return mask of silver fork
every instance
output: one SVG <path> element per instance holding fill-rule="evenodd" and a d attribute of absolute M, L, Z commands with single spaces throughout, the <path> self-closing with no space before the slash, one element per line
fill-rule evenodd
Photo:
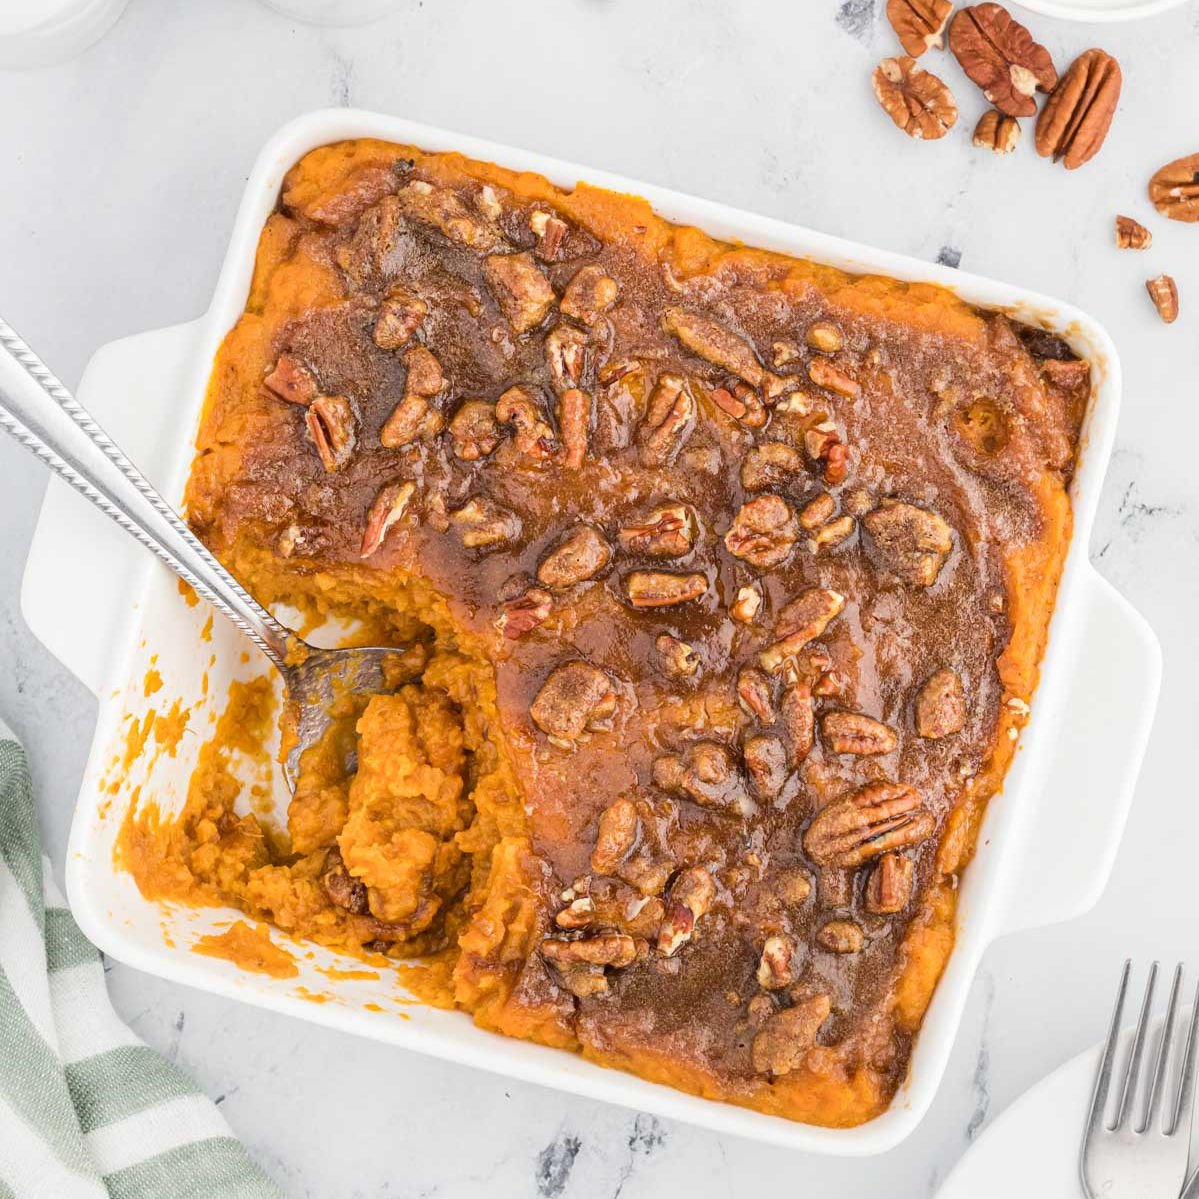
<path fill-rule="evenodd" d="M 1109 1123 L 1108 1102 L 1121 1039 L 1122 1017 L 1132 964 L 1127 960 L 1122 970 L 1115 1007 L 1094 1086 L 1080 1158 L 1081 1180 L 1087 1199 L 1177 1199 L 1186 1177 L 1195 1092 L 1199 995 L 1197 990 L 1172 1100 L 1162 1111 L 1174 1050 L 1182 966 L 1176 968 L 1151 1075 L 1145 1062 L 1158 962 L 1151 966 L 1138 1021 L 1122 1077 L 1114 1117 Z"/>

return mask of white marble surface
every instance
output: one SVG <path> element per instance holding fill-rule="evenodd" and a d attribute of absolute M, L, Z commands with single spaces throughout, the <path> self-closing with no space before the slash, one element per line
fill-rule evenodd
<path fill-rule="evenodd" d="M 262 139 L 285 119 L 312 107 L 352 102 L 578 160 L 923 257 L 960 253 L 962 267 L 1065 297 L 1094 312 L 1114 333 L 1126 367 L 1125 414 L 1092 552 L 1101 570 L 1147 615 L 1161 637 L 1167 659 L 1162 706 L 1125 843 L 1106 896 L 1086 919 L 1001 942 L 986 956 L 943 1088 L 930 1116 L 907 1144 L 879 1160 L 805 1159 L 387 1049 L 111 967 L 114 1001 L 136 1029 L 198 1078 L 288 1195 L 338 1199 L 354 1196 L 573 1199 L 784 1194 L 925 1197 L 989 1119 L 1036 1079 L 1100 1035 L 1119 961 L 1127 954 L 1199 963 L 1194 921 L 1196 671 L 1199 666 L 1199 494 L 1193 462 L 1199 431 L 1199 228 L 1151 220 L 1157 243 L 1147 255 L 1119 254 L 1110 243 L 1115 210 L 1150 219 L 1143 183 L 1158 164 L 1199 148 L 1194 82 L 1199 69 L 1199 4 L 1133 26 L 1093 27 L 1029 18 L 1060 63 L 1091 44 L 1108 47 L 1124 64 L 1125 93 L 1110 142 L 1096 162 L 1071 175 L 1036 158 L 1028 144 L 1003 161 L 971 148 L 968 133 L 984 104 L 947 57 L 932 59 L 960 96 L 963 126 L 939 144 L 909 144 L 873 105 L 867 74 L 894 46 L 878 0 L 396 0 L 397 17 L 372 27 L 332 32 L 294 25 L 251 0 L 135 0 L 112 34 L 76 63 L 26 75 L 0 73 L 0 108 L 6 118 L 0 209 L 0 310 L 70 383 L 103 341 L 197 315 L 210 294 L 244 177 Z M 18 610 L 19 578 L 45 478 L 33 459 L 0 443 L 0 710 L 28 744 L 48 847 L 59 869 L 71 810 L 94 720 L 93 698 L 28 635 Z M 1141 283 L 1163 269 L 1177 275 L 1184 313 L 1172 329 L 1157 323 Z M 1075 1113 L 1062 1113 L 1062 1136 L 1074 1136 Z"/>

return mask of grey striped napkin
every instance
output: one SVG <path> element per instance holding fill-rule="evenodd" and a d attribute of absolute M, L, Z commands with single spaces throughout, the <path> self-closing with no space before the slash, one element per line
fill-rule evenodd
<path fill-rule="evenodd" d="M 112 1012 L 99 953 L 83 936 L 54 886 L 41 852 L 24 751 L 0 721 L 0 1199 L 281 1199 L 281 1193 L 251 1161 L 217 1109 L 183 1074 L 138 1039 Z"/>

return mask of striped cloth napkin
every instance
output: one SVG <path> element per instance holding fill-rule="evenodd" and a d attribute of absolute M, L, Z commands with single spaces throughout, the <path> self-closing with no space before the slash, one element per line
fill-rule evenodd
<path fill-rule="evenodd" d="M 54 886 L 40 846 L 24 750 L 0 721 L 0 1199 L 281 1199 L 282 1194 L 252 1162 L 213 1103 L 171 1064 L 143 1043 L 116 1017 L 107 997 L 100 954 L 83 936 Z"/>

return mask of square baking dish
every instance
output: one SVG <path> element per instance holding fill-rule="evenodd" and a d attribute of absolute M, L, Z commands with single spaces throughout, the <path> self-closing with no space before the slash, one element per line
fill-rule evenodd
<path fill-rule="evenodd" d="M 978 961 L 997 936 L 1077 916 L 1096 901 L 1111 870 L 1149 732 L 1160 682 L 1160 650 L 1148 625 L 1088 564 L 1087 546 L 1116 427 L 1120 395 L 1120 365 L 1110 338 L 1094 320 L 1070 306 L 1007 286 L 583 167 L 383 115 L 339 109 L 314 112 L 285 125 L 264 147 L 249 178 L 211 308 L 199 321 L 113 343 L 96 354 L 79 388 L 81 400 L 171 501 L 181 502 L 211 366 L 219 344 L 244 309 L 260 228 L 275 206 L 284 174 L 306 151 L 345 138 L 372 137 L 465 155 L 543 174 L 562 187 L 580 181 L 644 196 L 667 220 L 700 226 L 714 236 L 828 263 L 847 271 L 941 284 L 970 302 L 1055 331 L 1094 364 L 1094 387 L 1072 490 L 1075 523 L 1032 714 L 1001 795 L 992 802 L 962 887 L 957 942 L 914 1049 L 909 1075 L 887 1112 L 861 1127 L 839 1130 L 809 1126 L 681 1093 L 555 1050 L 477 1030 L 467 1016 L 420 1005 L 403 988 L 401 974 L 362 978 L 361 962 L 274 934 L 296 956 L 299 975 L 289 980 L 247 973 L 229 962 L 191 952 L 197 936 L 226 928 L 239 912 L 164 906 L 143 900 L 131 877 L 113 867 L 113 843 L 129 803 L 150 795 L 166 810 L 177 806 L 232 679 L 270 673 L 269 665 L 232 626 L 184 600 L 173 577 L 56 479 L 48 490 L 24 578 L 23 611 L 32 629 L 99 697 L 99 720 L 70 835 L 65 877 L 72 907 L 86 934 L 105 952 L 143 971 L 393 1044 L 728 1133 L 808 1151 L 854 1156 L 888 1150 L 910 1133 L 927 1110 L 946 1065 Z M 171 713 L 188 721 L 181 737 L 158 740 L 153 717 Z M 265 776 L 255 776 L 281 808 L 289 798 L 280 770 Z M 150 670 L 162 680 L 157 691 L 146 684 Z"/>

